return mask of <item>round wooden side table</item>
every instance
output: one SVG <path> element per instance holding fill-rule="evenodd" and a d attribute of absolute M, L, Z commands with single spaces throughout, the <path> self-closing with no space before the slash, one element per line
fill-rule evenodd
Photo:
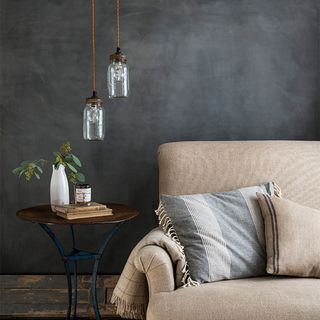
<path fill-rule="evenodd" d="M 67 278 L 68 290 L 68 300 L 67 319 L 70 319 L 71 313 L 71 308 L 73 303 L 73 318 L 76 319 L 77 303 L 77 261 L 84 260 L 94 260 L 94 263 L 92 273 L 92 297 L 94 310 L 96 319 L 100 319 L 99 309 L 97 300 L 96 285 L 97 274 L 100 261 L 104 251 L 110 241 L 122 224 L 138 215 L 138 211 L 125 205 L 108 203 L 107 206 L 113 210 L 113 215 L 101 217 L 88 218 L 69 220 L 58 217 L 51 209 L 50 205 L 41 205 L 20 210 L 16 213 L 18 218 L 34 223 L 38 223 L 41 228 L 46 232 L 53 241 L 57 248 L 63 260 Z M 112 224 L 115 226 L 105 236 L 96 253 L 77 249 L 76 244 L 73 226 L 76 225 L 95 225 L 97 224 Z M 70 227 L 73 248 L 70 253 L 66 253 L 62 244 L 58 237 L 53 232 L 49 227 L 49 225 L 66 225 Z M 74 288 L 72 291 L 71 274 L 71 268 L 72 266 L 74 281 Z"/>

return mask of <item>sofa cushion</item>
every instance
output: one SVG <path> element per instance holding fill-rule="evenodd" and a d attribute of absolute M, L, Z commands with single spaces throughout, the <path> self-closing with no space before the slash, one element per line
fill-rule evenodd
<path fill-rule="evenodd" d="M 258 193 L 257 195 L 264 219 L 265 225 L 266 244 L 267 254 L 267 272 L 271 274 L 287 275 L 305 277 L 315 277 L 320 278 L 320 210 L 313 209 L 305 206 L 300 205 L 292 201 L 275 197 L 271 197 L 265 194 Z"/>
<path fill-rule="evenodd" d="M 159 194 L 180 195 L 219 192 L 236 189 L 245 186 L 258 185 L 266 181 L 275 181 L 284 188 L 283 196 L 298 203 L 320 210 L 320 141 L 273 141 L 194 141 L 174 142 L 163 144 L 159 147 L 158 153 L 159 169 Z"/>
<path fill-rule="evenodd" d="M 166 292 L 154 294 L 150 299 L 147 312 L 147 320 L 174 320 L 178 319 L 191 320 L 320 320 L 320 279 L 280 277 L 268 276 L 264 277 L 222 281 L 205 284 L 196 287 L 184 288 L 178 289 L 172 292 Z"/>
<path fill-rule="evenodd" d="M 161 195 L 161 203 L 158 212 L 161 227 L 174 239 L 181 242 L 185 252 L 191 279 L 200 283 L 216 281 L 227 279 L 235 279 L 261 275 L 265 275 L 266 258 L 263 221 L 257 199 L 256 192 L 261 192 L 271 195 L 279 194 L 280 190 L 274 183 L 270 182 L 263 185 L 243 188 L 227 192 L 177 196 Z"/>

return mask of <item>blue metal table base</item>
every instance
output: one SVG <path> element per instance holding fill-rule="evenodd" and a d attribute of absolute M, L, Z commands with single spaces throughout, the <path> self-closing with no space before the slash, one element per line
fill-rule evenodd
<path fill-rule="evenodd" d="M 124 222 L 119 222 L 121 223 L 117 223 L 111 231 L 107 233 L 105 238 L 102 242 L 97 252 L 92 252 L 84 251 L 76 249 L 75 239 L 73 227 L 71 224 L 70 227 L 72 239 L 73 248 L 70 254 L 66 254 L 63 246 L 60 240 L 46 224 L 39 223 L 40 227 L 48 234 L 53 241 L 57 248 L 63 260 L 66 273 L 67 277 L 68 291 L 68 299 L 67 320 L 71 319 L 71 313 L 72 301 L 73 303 L 73 319 L 77 319 L 76 313 L 77 309 L 77 261 L 82 260 L 94 260 L 92 275 L 92 301 L 96 319 L 101 320 L 97 301 L 96 282 L 98 269 L 101 258 L 106 247 L 109 242 Z M 75 288 L 72 291 L 71 274 L 71 266 L 72 270 L 74 279 L 73 283 Z"/>

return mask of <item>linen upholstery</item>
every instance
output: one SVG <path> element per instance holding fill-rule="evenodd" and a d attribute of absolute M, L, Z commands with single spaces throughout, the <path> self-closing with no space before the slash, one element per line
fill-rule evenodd
<path fill-rule="evenodd" d="M 159 194 L 179 195 L 227 191 L 251 185 L 258 185 L 268 181 L 275 181 L 283 190 L 283 197 L 307 206 L 320 209 L 320 141 L 195 141 L 193 142 L 177 142 L 164 144 L 159 147 L 158 155 L 159 163 Z"/>
<path fill-rule="evenodd" d="M 292 201 L 275 197 L 271 197 L 265 194 L 258 193 L 257 195 L 264 219 L 265 225 L 266 244 L 267 254 L 267 272 L 271 274 L 287 275 L 305 277 L 315 277 L 320 278 L 320 210 L 315 209 L 300 205 Z"/>
<path fill-rule="evenodd" d="M 152 240 L 144 242 L 143 249 L 134 251 L 134 260 L 130 254 L 128 262 L 140 265 L 138 272 L 134 272 L 130 267 L 124 277 L 120 277 L 121 283 L 118 292 L 124 299 L 118 299 L 118 313 L 124 317 L 143 318 L 141 314 L 135 312 L 135 302 L 144 301 L 144 308 L 149 299 L 146 320 L 244 320 L 319 320 L 320 308 L 320 279 L 308 278 L 294 278 L 277 276 L 221 281 L 188 288 L 176 288 L 183 276 L 183 258 L 174 260 L 179 249 L 174 250 L 172 245 L 173 241 L 165 237 L 171 241 L 167 248 L 161 248 L 152 252 L 152 248 L 158 243 Z M 159 147 L 160 193 L 171 194 L 188 194 L 226 191 L 249 185 L 256 185 L 272 180 L 281 185 L 286 197 L 299 203 L 320 209 L 319 191 L 320 187 L 320 142 L 272 141 L 241 141 L 219 142 L 207 141 L 209 142 L 187 142 L 166 144 Z M 171 291 L 173 287 L 173 278 L 175 278 L 176 289 Z M 168 248 L 173 248 L 172 257 Z M 125 277 L 129 279 L 126 288 Z M 169 259 L 172 265 L 171 270 Z"/>
<path fill-rule="evenodd" d="M 204 284 L 197 287 L 181 288 L 171 292 L 158 293 L 151 296 L 147 313 L 147 320 L 245 320 L 319 320 L 320 310 L 320 279 L 280 277 L 282 276 L 270 277 L 265 277 L 230 280 Z"/>
<path fill-rule="evenodd" d="M 266 258 L 263 221 L 256 193 L 261 192 L 272 196 L 280 192 L 279 187 L 270 182 L 262 185 L 243 188 L 227 192 L 186 195 L 181 196 L 161 195 L 162 214 L 159 214 L 160 225 L 166 233 L 168 224 L 174 231 L 169 234 L 177 236 L 184 248 L 191 278 L 199 283 L 217 281 L 225 279 L 233 279 L 265 275 L 265 264 Z"/>
<path fill-rule="evenodd" d="M 111 302 L 115 304 L 117 308 L 117 314 L 124 318 L 137 319 L 144 319 L 148 303 L 149 297 L 158 292 L 172 291 L 176 288 L 182 286 L 186 270 L 186 263 L 184 254 L 181 252 L 181 248 L 160 229 L 156 228 L 148 233 L 144 238 L 140 240 L 131 253 L 112 295 Z"/>

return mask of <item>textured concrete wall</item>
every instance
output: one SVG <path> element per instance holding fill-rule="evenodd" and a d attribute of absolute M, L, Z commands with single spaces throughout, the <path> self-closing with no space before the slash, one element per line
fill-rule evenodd
<path fill-rule="evenodd" d="M 135 206 L 141 210 L 141 216 L 124 226 L 108 250 L 102 264 L 102 272 L 120 273 L 132 246 L 157 223 L 152 210 L 157 206 L 157 169 L 156 154 L 158 145 L 165 142 L 183 140 L 275 139 L 319 139 L 319 0 L 313 0 L 152 0 L 122 0 L 122 47 L 128 56 L 131 69 L 131 97 L 126 100 L 106 100 L 106 79 L 107 57 L 114 49 L 114 25 L 113 0 L 96 2 L 97 87 L 106 108 L 106 138 L 104 142 L 85 142 L 82 138 L 82 114 L 85 98 L 91 94 L 90 83 L 90 0 L 0 0 L 1 8 L 0 64 L 1 68 L 1 178 L 1 273 L 62 273 L 63 267 L 53 246 L 40 227 L 15 219 L 16 209 L 49 201 L 50 167 L 41 179 L 28 184 L 12 175 L 10 170 L 21 160 L 41 157 L 52 158 L 51 151 L 56 149 L 62 141 L 69 140 L 83 162 L 87 181 L 93 184 L 94 200 L 121 202 Z M 94 249 L 108 227 L 77 227 L 79 245 Z M 67 241 L 68 235 L 66 228 L 55 228 L 63 241 Z M 83 264 L 79 271 L 86 272 L 90 270 L 89 264 Z"/>

